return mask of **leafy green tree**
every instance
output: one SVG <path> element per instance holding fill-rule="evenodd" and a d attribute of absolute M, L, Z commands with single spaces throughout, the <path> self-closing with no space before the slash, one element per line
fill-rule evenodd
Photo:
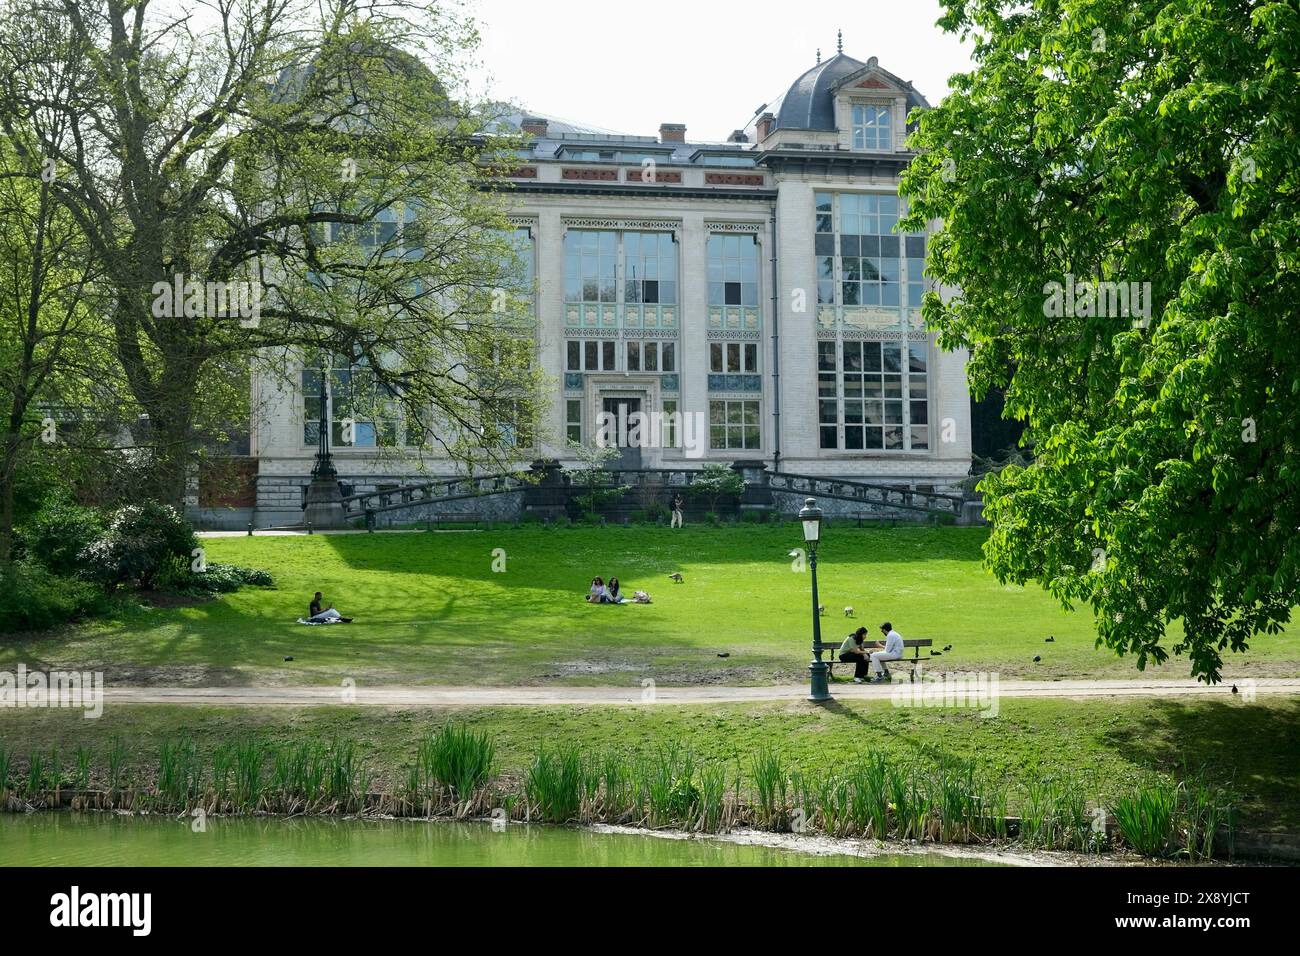
<path fill-rule="evenodd" d="M 974 70 L 954 77 L 951 96 L 923 115 L 911 145 L 920 153 L 904 178 L 912 228 L 938 220 L 926 268 L 944 294 L 928 293 L 923 312 L 945 346 L 971 349 L 969 376 L 976 396 L 1005 385 L 1007 414 L 1025 422 L 1035 459 L 990 476 L 982 484 L 992 530 L 985 556 L 1002 581 L 1038 581 L 1067 607 L 1087 602 L 1096 616 L 1099 642 L 1144 666 L 1186 653 L 1195 677 L 1217 683 L 1226 651 L 1244 651 L 1255 634 L 1276 632 L 1288 621 L 1300 581 L 1300 355 L 1294 321 L 1300 293 L 1300 171 L 1294 159 L 1300 136 L 1300 5 L 1240 0 L 945 0 L 942 27 L 974 40 Z M 1131 292 L 1126 315 L 1120 290 Z"/>
<path fill-rule="evenodd" d="M 67 439 L 71 430 L 62 414 L 75 397 L 86 395 L 88 382 L 96 376 L 102 383 L 111 377 L 96 360 L 102 360 L 104 324 L 93 317 L 90 299 L 96 268 L 76 223 L 55 199 L 49 182 L 28 179 L 12 149 L 0 144 L 0 414 L 3 424 L 0 434 L 0 563 L 11 558 L 15 519 L 15 496 L 22 470 L 36 451 L 54 455 L 56 446 Z"/>
<path fill-rule="evenodd" d="M 503 203 L 493 187 L 516 142 L 497 135 L 494 113 L 465 94 L 457 70 L 478 39 L 473 25 L 440 4 L 400 0 L 375 5 L 352 0 L 184 0 L 179 4 L 132 0 L 0 0 L 0 121 L 33 182 L 48 168 L 53 196 L 78 224 L 101 269 L 116 359 L 148 421 L 154 485 L 141 491 L 180 505 L 202 416 L 256 358 L 260 372 L 294 381 L 305 356 L 324 352 L 365 368 L 373 384 L 354 419 L 392 419 L 398 406 L 419 441 L 437 442 L 462 461 L 497 464 L 518 458 L 518 448 L 494 421 L 502 402 L 537 403 L 537 377 L 528 363 L 500 361 L 533 335 Z"/>
<path fill-rule="evenodd" d="M 726 495 L 738 496 L 744 492 L 745 486 L 743 476 L 728 466 L 717 463 L 711 463 L 703 466 L 699 473 L 693 476 L 687 491 L 693 496 L 708 500 L 711 512 L 716 513 L 719 500 Z"/>
<path fill-rule="evenodd" d="M 619 449 L 612 445 L 603 445 L 596 441 L 586 444 L 569 440 L 567 444 L 571 454 L 579 460 L 580 467 L 572 471 L 572 480 L 587 491 L 576 499 L 586 514 L 596 513 L 599 508 L 620 500 L 626 491 L 619 487 L 607 487 L 615 481 L 608 467 L 612 460 L 619 457 Z"/>

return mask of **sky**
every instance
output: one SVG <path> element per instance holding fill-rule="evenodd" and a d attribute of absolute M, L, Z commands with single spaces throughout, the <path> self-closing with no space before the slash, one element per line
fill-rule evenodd
<path fill-rule="evenodd" d="M 660 122 L 685 123 L 689 140 L 723 141 L 733 129 L 744 127 L 759 106 L 777 99 L 799 75 L 815 64 L 819 46 L 824 60 L 835 54 L 837 29 L 843 31 L 844 53 L 864 62 L 875 55 L 883 68 L 914 84 L 933 105 L 946 95 L 949 75 L 970 69 L 970 45 L 934 26 L 940 14 L 939 0 L 861 0 L 831 3 L 818 0 L 486 0 L 468 0 L 467 9 L 479 22 L 482 38 L 478 64 L 470 75 L 471 85 L 488 94 L 547 115 L 628 134 L 657 135 Z"/>

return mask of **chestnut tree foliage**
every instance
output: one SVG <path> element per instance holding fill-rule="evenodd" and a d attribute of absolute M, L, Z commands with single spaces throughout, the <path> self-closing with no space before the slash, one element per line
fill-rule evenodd
<path fill-rule="evenodd" d="M 1139 668 L 1185 653 L 1196 678 L 1217 683 L 1226 652 L 1243 651 L 1257 635 L 1275 633 L 1288 621 L 1300 581 L 1300 176 L 1300 2 L 1287 0 L 945 0 L 941 27 L 973 39 L 975 68 L 953 78 L 953 94 L 923 115 L 912 145 L 921 153 L 904 179 L 913 226 L 940 219 L 926 268 L 945 292 L 928 294 L 923 313 L 945 346 L 971 349 L 969 374 L 976 396 L 1005 386 L 1007 414 L 1025 421 L 1034 460 L 986 478 L 982 485 L 992 529 L 985 558 L 1002 581 L 1039 582 L 1067 607 L 1087 602 L 1095 614 L 1099 644 L 1135 657 Z M 1087 306 L 1045 307 L 1051 289 L 1069 282 L 1151 283 L 1150 319 Z"/>

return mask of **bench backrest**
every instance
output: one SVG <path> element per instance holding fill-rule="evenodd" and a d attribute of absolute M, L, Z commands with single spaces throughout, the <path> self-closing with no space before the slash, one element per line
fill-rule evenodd
<path fill-rule="evenodd" d="M 904 647 L 928 647 L 933 645 L 933 639 L 904 639 Z M 840 641 L 832 643 L 826 642 L 822 642 L 821 649 L 832 648 L 837 648 L 842 644 L 843 638 Z"/>

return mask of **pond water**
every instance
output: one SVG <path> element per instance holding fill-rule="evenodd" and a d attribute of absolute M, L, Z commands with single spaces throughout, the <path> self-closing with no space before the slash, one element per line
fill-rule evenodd
<path fill-rule="evenodd" d="M 985 861 L 925 854 L 893 854 L 865 857 L 842 854 L 823 855 L 707 838 L 676 839 L 626 832 L 609 833 L 567 828 L 513 824 L 496 833 L 488 823 L 465 823 L 325 818 L 207 818 L 203 832 L 193 832 L 193 820 L 160 816 L 129 816 L 104 813 L 49 812 L 20 815 L 0 812 L 0 866 L 377 866 L 868 866 L 991 865 Z"/>

